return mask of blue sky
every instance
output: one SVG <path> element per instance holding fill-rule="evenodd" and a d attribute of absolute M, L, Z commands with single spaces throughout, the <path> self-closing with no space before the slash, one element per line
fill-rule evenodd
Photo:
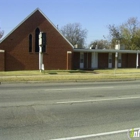
<path fill-rule="evenodd" d="M 5 31 L 5 35 L 6 35 L 14 28 L 24 19 L 32 12 L 37 8 L 40 8 L 43 13 L 55 24 L 53 25 L 59 25 L 59 28 L 69 23 L 79 23 L 81 24 L 83 29 L 87 29 L 88 30 L 87 39 L 86 38 L 87 45 L 92 41 L 96 40 L 97 39 L 104 39 L 102 35 L 106 36 L 108 35 L 108 31 L 107 26 L 110 24 L 120 25 L 122 23 L 128 20 L 128 18 L 133 17 L 137 17 L 139 21 L 140 19 L 140 0 L 0 0 L 0 28 Z"/>

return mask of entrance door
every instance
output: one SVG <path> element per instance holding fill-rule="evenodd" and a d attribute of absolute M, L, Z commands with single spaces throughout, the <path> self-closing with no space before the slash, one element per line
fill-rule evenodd
<path fill-rule="evenodd" d="M 94 52 L 92 54 L 92 69 L 97 69 L 98 67 L 98 53 Z"/>
<path fill-rule="evenodd" d="M 108 68 L 112 68 L 112 53 L 109 53 L 108 58 Z"/>
<path fill-rule="evenodd" d="M 118 56 L 118 68 L 121 68 L 122 67 L 121 58 L 121 53 L 119 53 Z"/>
<path fill-rule="evenodd" d="M 84 69 L 84 53 L 82 51 L 80 54 L 80 69 Z"/>

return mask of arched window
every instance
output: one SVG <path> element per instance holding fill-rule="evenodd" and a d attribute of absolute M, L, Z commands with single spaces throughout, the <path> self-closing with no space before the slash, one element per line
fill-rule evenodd
<path fill-rule="evenodd" d="M 29 38 L 29 52 L 32 52 L 32 35 L 30 33 Z"/>
<path fill-rule="evenodd" d="M 38 27 L 35 31 L 35 52 L 39 52 L 39 37 L 40 31 Z"/>

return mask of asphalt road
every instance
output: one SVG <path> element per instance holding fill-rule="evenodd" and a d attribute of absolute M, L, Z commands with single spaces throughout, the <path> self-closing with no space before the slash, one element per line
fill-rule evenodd
<path fill-rule="evenodd" d="M 22 84 L 24 83 L 14 84 L 1 84 L 0 87 L 0 140 L 45 140 L 54 139 L 60 140 L 72 139 L 105 140 L 110 140 L 114 139 L 119 140 L 129 140 L 127 136 L 127 130 L 140 127 L 140 81 L 128 81 L 126 82 L 103 82 L 61 83 L 30 83 Z"/>

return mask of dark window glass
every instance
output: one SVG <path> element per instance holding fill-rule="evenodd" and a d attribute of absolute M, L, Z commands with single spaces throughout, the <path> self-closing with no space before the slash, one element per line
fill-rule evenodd
<path fill-rule="evenodd" d="M 47 41 L 46 37 L 46 33 L 43 33 L 42 36 L 42 52 L 46 52 L 46 42 L 47 44 L 46 39 Z"/>
<path fill-rule="evenodd" d="M 40 31 L 38 27 L 35 31 L 35 52 L 39 52 L 39 37 Z"/>
<path fill-rule="evenodd" d="M 29 52 L 32 52 L 32 35 L 30 33 L 29 38 Z"/>

